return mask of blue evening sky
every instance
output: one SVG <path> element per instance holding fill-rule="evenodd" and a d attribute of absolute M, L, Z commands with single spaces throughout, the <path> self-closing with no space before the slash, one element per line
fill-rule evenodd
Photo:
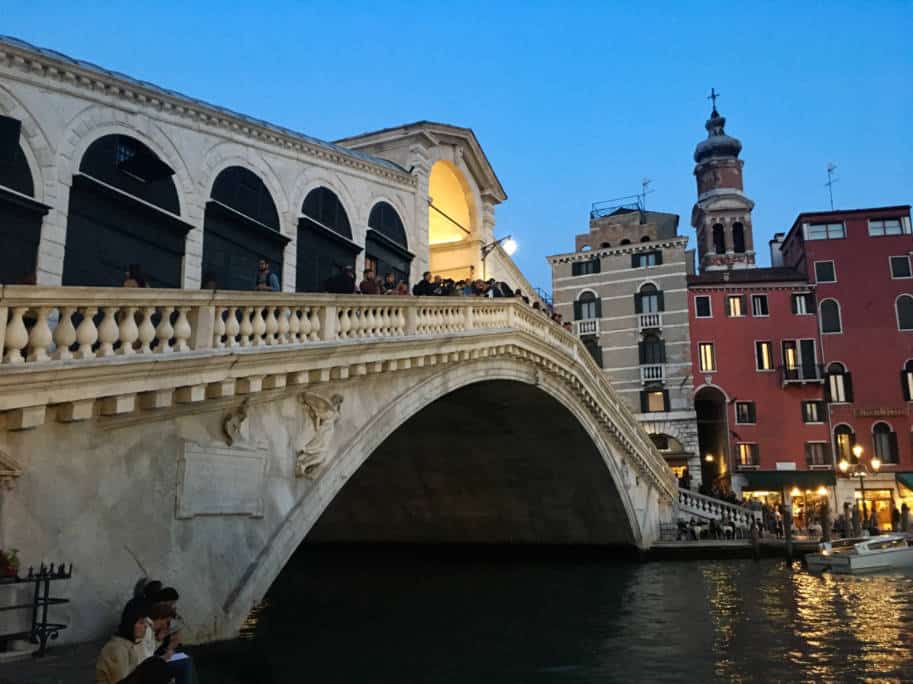
<path fill-rule="evenodd" d="M 497 209 L 497 236 L 512 233 L 521 246 L 515 257 L 534 285 L 551 287 L 546 255 L 573 250 L 573 235 L 585 231 L 591 202 L 638 192 L 643 176 L 654 180 L 647 207 L 681 214 L 680 231 L 694 238 L 688 221 L 695 196 L 692 155 L 710 108 L 706 96 L 712 86 L 722 93 L 718 108 L 728 119 L 727 132 L 743 140 L 746 191 L 755 201 L 755 241 L 762 265 L 768 263 L 766 243 L 773 232 L 788 229 L 798 212 L 827 209 L 825 166 L 832 160 L 839 165 L 834 201 L 841 209 L 913 202 L 913 3 L 888 0 L 754 3 L 464 2 L 257 2 L 48 2 L 6 2 L 0 12 L 0 32 L 328 140 L 424 118 L 473 128 L 510 198 Z"/>

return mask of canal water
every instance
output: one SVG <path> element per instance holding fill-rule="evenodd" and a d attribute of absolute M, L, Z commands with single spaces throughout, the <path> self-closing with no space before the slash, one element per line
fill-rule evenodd
<path fill-rule="evenodd" d="M 260 609 L 252 615 L 242 640 L 204 649 L 196 654 L 201 684 L 332 682 L 360 684 L 542 683 L 571 684 L 598 682 L 797 682 L 913 681 L 913 576 L 901 574 L 860 577 L 811 576 L 797 564 L 775 559 L 636 563 L 603 557 L 515 557 L 503 549 L 497 558 L 473 549 L 303 548 L 279 577 Z"/>

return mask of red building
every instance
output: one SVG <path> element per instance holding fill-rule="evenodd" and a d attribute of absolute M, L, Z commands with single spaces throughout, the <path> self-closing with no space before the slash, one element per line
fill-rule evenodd
<path fill-rule="evenodd" d="M 724 132 L 725 119 L 714 109 L 707 123 L 708 137 L 695 151 L 698 198 L 692 213 L 701 273 L 688 277 L 689 317 L 699 441 L 703 456 L 702 479 L 775 503 L 790 501 L 801 525 L 807 507 L 826 499 L 838 510 L 865 494 L 883 526 L 890 526 L 892 508 L 903 500 L 913 503 L 913 436 L 909 407 L 913 391 L 913 281 L 910 206 L 800 214 L 787 234 L 778 233 L 771 242 L 771 267 L 755 268 L 751 223 L 752 202 L 743 192 L 741 143 Z M 867 471 L 864 484 L 840 470 L 841 460 L 849 462 L 849 475 L 858 469 Z M 858 467 L 853 445 L 863 447 Z M 873 455 L 881 468 L 871 468 Z"/>

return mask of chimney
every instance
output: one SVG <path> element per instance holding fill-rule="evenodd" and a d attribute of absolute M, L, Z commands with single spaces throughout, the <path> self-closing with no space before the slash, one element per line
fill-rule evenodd
<path fill-rule="evenodd" d="M 781 232 L 774 234 L 773 238 L 769 241 L 771 266 L 774 267 L 783 267 L 783 254 L 781 250 L 784 240 L 785 234 Z"/>

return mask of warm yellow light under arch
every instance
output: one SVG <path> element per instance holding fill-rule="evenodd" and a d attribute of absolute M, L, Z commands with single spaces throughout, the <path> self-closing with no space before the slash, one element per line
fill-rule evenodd
<path fill-rule="evenodd" d="M 460 177 L 460 172 L 449 163 L 444 161 L 438 161 L 433 165 L 429 180 L 429 193 L 433 207 L 429 207 L 429 245 L 461 241 L 470 237 L 466 231 L 471 231 L 471 211 L 464 180 Z M 453 222 L 458 223 L 465 231 Z"/>

